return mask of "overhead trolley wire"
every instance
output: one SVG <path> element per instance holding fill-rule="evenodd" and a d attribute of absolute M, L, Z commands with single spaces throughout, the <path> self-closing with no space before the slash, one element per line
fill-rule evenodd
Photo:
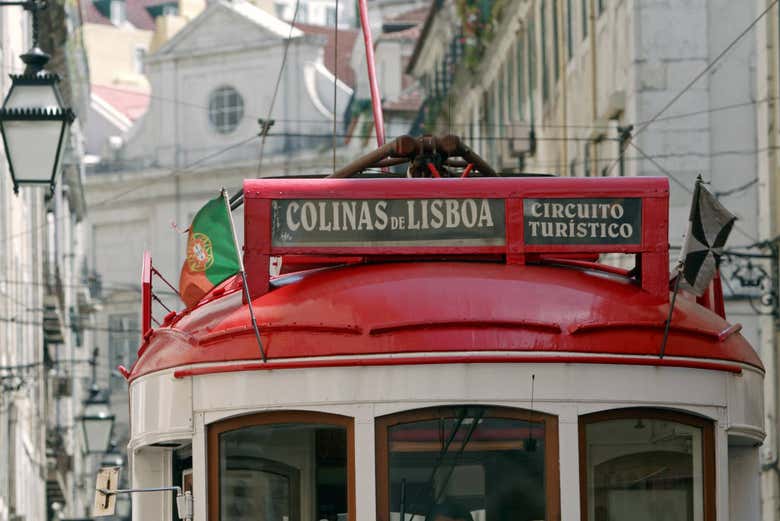
<path fill-rule="evenodd" d="M 647 154 L 632 141 L 631 140 L 627 143 L 638 151 L 641 155 L 655 166 L 689 193 L 693 194 L 693 190 L 689 188 L 666 169 L 657 161 Z M 757 239 L 747 232 L 735 222 L 733 228 L 750 240 L 757 241 Z"/>
<path fill-rule="evenodd" d="M 257 177 L 260 177 L 262 167 L 266 137 L 271 124 L 271 120 L 281 81 L 285 71 L 288 53 L 300 6 L 300 0 L 296 0 L 295 6 L 288 36 L 284 44 L 282 59 L 274 87 L 270 104 L 269 105 L 266 118 L 261 124 L 262 127 L 260 149 L 257 172 Z"/>
<path fill-rule="evenodd" d="M 238 147 L 242 146 L 259 137 L 259 135 L 255 134 L 245 139 L 207 155 L 181 168 L 174 169 L 158 177 L 150 179 L 144 180 L 144 183 L 89 205 L 88 208 L 92 209 L 101 207 L 118 200 L 127 195 L 136 191 L 148 188 L 150 185 L 166 180 L 179 174 L 184 173 L 205 162 Z M 46 222 L 40 225 L 12 234 L 0 239 L 0 245 L 3 245 L 12 240 L 40 230 L 52 223 Z M 57 222 L 66 218 L 68 216 L 63 215 L 54 220 Z"/>
<path fill-rule="evenodd" d="M 758 23 L 780 0 L 774 0 L 741 32 L 711 61 L 695 76 L 649 120 L 639 125 L 633 134 L 632 139 L 641 133 L 657 120 L 689 90 L 708 72 L 739 42 L 755 27 Z M 617 161 L 608 168 L 610 172 L 617 163 Z"/>
<path fill-rule="evenodd" d="M 763 17 L 777 4 L 779 0 L 773 0 L 766 9 L 765 9 L 735 38 L 700 72 L 676 95 L 655 114 L 651 119 L 644 123 L 634 132 L 634 136 L 640 133 L 653 123 L 689 90 L 710 70 L 714 67 L 716 63 L 728 53 L 744 36 L 748 34 Z"/>

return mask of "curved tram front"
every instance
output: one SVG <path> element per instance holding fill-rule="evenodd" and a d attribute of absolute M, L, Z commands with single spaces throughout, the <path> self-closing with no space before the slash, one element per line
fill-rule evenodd
<path fill-rule="evenodd" d="M 667 226 L 668 185 L 666 179 L 431 179 L 255 180 L 245 181 L 245 253 L 250 293 L 269 361 L 261 362 L 238 278 L 227 281 L 193 309 L 178 314 L 147 335 L 129 375 L 132 430 L 130 472 L 134 488 L 180 485 L 193 492 L 195 520 L 340 521 L 458 520 L 493 521 L 579 520 L 700 521 L 759 519 L 758 446 L 763 439 L 762 366 L 750 344 L 718 314 L 692 300 L 678 297 L 664 358 L 658 355 L 669 305 Z M 596 232 L 585 237 L 541 234 L 542 227 L 553 230 L 573 219 L 576 224 L 629 224 L 636 229 L 623 240 Z M 167 519 L 174 515 L 173 496 L 140 493 L 133 497 L 133 520 Z M 591 262 L 597 253 L 635 254 L 637 268 L 627 272 Z M 320 266 L 269 278 L 270 257 L 283 255 L 285 264 Z M 619 211 L 569 218 L 567 212 L 588 211 L 577 204 L 619 206 Z M 485 207 L 492 225 L 475 226 Z M 434 207 L 442 211 L 441 226 L 434 227 Z M 562 216 L 542 216 L 547 204 Z M 427 228 L 422 226 L 421 208 L 427 207 Z"/>

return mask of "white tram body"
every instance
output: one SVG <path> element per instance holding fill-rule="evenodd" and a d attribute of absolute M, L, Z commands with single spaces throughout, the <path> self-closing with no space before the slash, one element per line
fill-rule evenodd
<path fill-rule="evenodd" d="M 227 281 L 194 308 L 178 314 L 145 335 L 136 364 L 128 371 L 131 414 L 130 475 L 134 488 L 180 485 L 193 492 L 195 521 L 347 521 L 424 521 L 442 504 L 468 510 L 473 521 L 624 521 L 748 521 L 760 519 L 759 447 L 763 439 L 763 367 L 735 325 L 693 299 L 678 297 L 663 358 L 659 355 L 669 306 L 666 179 L 429 179 L 286 181 L 246 181 L 244 261 L 267 361 L 262 362 L 238 278 Z M 628 223 L 637 228 L 629 238 L 534 237 L 531 222 L 546 204 L 578 204 L 577 200 L 590 204 L 625 205 L 603 218 L 607 225 Z M 132 501 L 134 521 L 174 518 L 174 497 L 166 494 L 135 494 Z M 426 228 L 409 229 L 412 208 L 447 208 L 464 207 L 457 226 L 433 228 L 433 212 Z M 629 272 L 597 264 L 585 257 L 610 251 L 636 255 L 638 268 Z M 268 267 L 272 256 L 317 267 L 269 278 Z M 471 230 L 486 203 L 493 229 Z M 389 226 L 375 237 L 365 223 L 382 224 L 380 200 Z M 406 211 L 406 228 L 389 229 L 402 218 Z M 345 208 L 338 229 L 331 219 Z"/>

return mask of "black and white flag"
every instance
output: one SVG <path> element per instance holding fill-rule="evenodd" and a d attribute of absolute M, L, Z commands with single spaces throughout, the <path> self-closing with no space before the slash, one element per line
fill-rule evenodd
<path fill-rule="evenodd" d="M 697 296 L 703 295 L 718 268 L 719 259 L 723 252 L 723 248 L 735 222 L 736 216 L 729 212 L 704 186 L 700 176 L 696 182 L 689 221 L 689 226 L 680 258 L 682 285 Z"/>

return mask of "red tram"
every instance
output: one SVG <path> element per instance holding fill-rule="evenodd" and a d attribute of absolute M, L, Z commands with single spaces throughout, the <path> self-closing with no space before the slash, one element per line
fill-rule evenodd
<path fill-rule="evenodd" d="M 659 356 L 669 304 L 668 184 L 665 178 L 487 178 L 487 169 L 461 150 L 462 161 L 444 163 L 482 171 L 481 177 L 456 179 L 263 179 L 244 182 L 244 254 L 250 294 L 267 360 L 262 362 L 239 278 L 229 279 L 191 309 L 169 316 L 160 328 L 149 329 L 128 376 L 131 408 L 130 475 L 134 487 L 182 486 L 192 491 L 196 521 L 416 521 L 469 518 L 475 521 L 661 521 L 759 520 L 758 447 L 763 440 L 762 365 L 754 350 L 716 308 L 678 297 L 664 357 Z M 159 493 L 133 496 L 133 520 L 170 519 L 174 499 Z M 433 177 L 446 175 L 397 143 L 356 166 L 391 164 L 385 153 L 393 150 Z M 635 257 L 632 270 L 597 263 L 598 256 L 609 252 Z M 271 276 L 268 267 L 274 257 L 282 257 L 283 275 Z"/>

